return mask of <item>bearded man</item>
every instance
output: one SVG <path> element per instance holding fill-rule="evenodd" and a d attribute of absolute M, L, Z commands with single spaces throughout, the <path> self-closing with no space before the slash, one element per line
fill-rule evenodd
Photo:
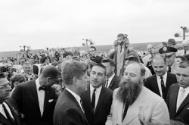
<path fill-rule="evenodd" d="M 136 62 L 132 62 L 125 67 L 124 73 L 122 79 L 120 83 L 120 87 L 116 89 L 115 90 L 113 94 L 113 100 L 110 114 L 107 119 L 106 124 L 107 125 L 152 125 L 150 124 L 157 125 L 168 125 L 170 124 L 170 120 L 167 106 L 163 99 L 145 87 L 143 85 L 143 80 L 145 72 L 144 68 L 141 64 Z"/>

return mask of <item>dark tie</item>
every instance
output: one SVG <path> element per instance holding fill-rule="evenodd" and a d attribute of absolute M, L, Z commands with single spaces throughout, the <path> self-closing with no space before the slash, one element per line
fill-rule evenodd
<path fill-rule="evenodd" d="M 40 86 L 39 88 L 39 92 L 41 90 L 47 91 L 49 88 L 44 86 Z"/>
<path fill-rule="evenodd" d="M 7 116 L 7 119 L 14 125 L 15 125 L 15 121 L 14 120 L 10 115 L 4 104 L 2 104 L 2 106 L 6 116 Z"/>
<path fill-rule="evenodd" d="M 171 72 L 171 66 L 168 67 L 168 72 Z"/>
<path fill-rule="evenodd" d="M 128 107 L 129 107 L 129 103 L 127 102 L 126 102 L 123 108 L 124 108 L 124 111 L 122 117 L 122 121 L 123 121 L 127 113 Z"/>
<path fill-rule="evenodd" d="M 165 96 L 166 90 L 165 85 L 163 80 L 163 76 L 160 76 L 161 82 L 162 94 L 162 96 L 165 100 L 166 98 L 166 94 Z"/>
<path fill-rule="evenodd" d="M 93 91 L 92 98 L 92 107 L 94 111 L 95 109 L 95 99 L 96 87 Z"/>

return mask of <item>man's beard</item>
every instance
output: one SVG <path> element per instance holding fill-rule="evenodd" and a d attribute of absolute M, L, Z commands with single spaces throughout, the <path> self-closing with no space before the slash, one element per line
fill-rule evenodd
<path fill-rule="evenodd" d="M 136 83 L 129 81 L 122 80 L 120 83 L 120 87 L 117 93 L 117 95 L 116 95 L 119 100 L 123 103 L 128 103 L 129 105 L 133 104 L 136 99 L 140 93 L 141 91 L 142 82 L 138 81 L 140 82 Z"/>

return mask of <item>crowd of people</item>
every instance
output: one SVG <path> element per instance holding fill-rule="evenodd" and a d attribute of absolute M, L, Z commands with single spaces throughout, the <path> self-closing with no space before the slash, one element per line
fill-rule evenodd
<path fill-rule="evenodd" d="M 34 54 L 25 53 L 21 58 L 17 59 L 12 58 L 1 61 L 0 68 L 0 124 L 5 125 L 189 125 L 189 55 L 185 54 L 181 55 L 177 55 L 177 49 L 174 45 L 170 44 L 171 38 L 168 43 L 160 48 L 157 53 L 152 53 L 150 48 L 148 52 L 149 59 L 144 61 L 142 56 L 135 50 L 127 48 L 127 55 L 124 59 L 123 72 L 121 76 L 116 75 L 116 69 L 117 63 L 115 57 L 115 51 L 106 54 L 97 52 L 96 48 L 93 45 L 86 54 L 82 54 L 76 51 L 69 51 L 63 50 L 55 51 L 49 50 Z"/>

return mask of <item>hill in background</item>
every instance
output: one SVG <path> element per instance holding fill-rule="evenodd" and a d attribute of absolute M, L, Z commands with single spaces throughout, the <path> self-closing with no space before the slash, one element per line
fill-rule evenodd
<path fill-rule="evenodd" d="M 131 44 L 130 46 L 136 50 L 141 51 L 145 51 L 148 49 L 146 48 L 148 44 L 152 44 L 153 46 L 157 47 L 161 46 L 161 42 L 150 42 L 146 43 L 131 43 Z M 5 57 L 16 57 L 19 52 L 20 51 L 10 51 L 8 52 L 0 52 L 0 58 Z M 107 52 L 114 47 L 112 46 L 114 45 L 95 45 L 95 46 L 97 49 L 97 51 Z M 81 50 L 84 48 L 82 47 L 72 47 L 80 50 Z M 41 50 L 30 50 L 35 53 Z"/>

